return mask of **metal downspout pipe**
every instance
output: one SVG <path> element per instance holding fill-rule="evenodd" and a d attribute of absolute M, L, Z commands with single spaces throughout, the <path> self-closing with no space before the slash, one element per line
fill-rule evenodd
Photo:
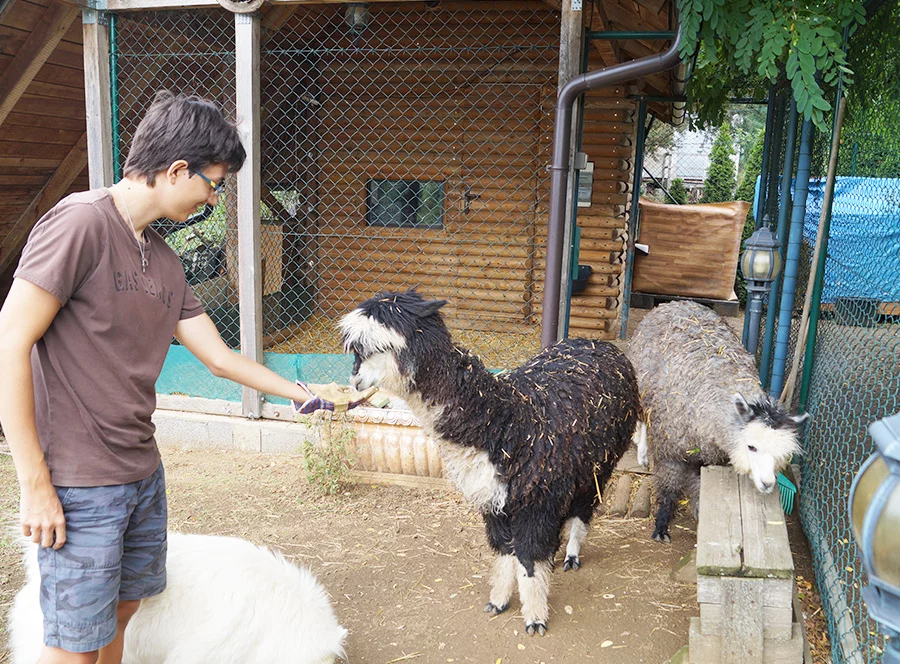
<path fill-rule="evenodd" d="M 673 68 L 680 62 L 679 50 L 682 43 L 682 30 L 679 26 L 674 42 L 661 53 L 584 74 L 573 79 L 564 86 L 558 95 L 554 131 L 552 163 L 549 168 L 551 176 L 546 265 L 544 285 L 541 346 L 545 348 L 556 343 L 559 326 L 563 247 L 564 240 L 566 191 L 569 169 L 569 150 L 571 139 L 571 119 L 575 100 L 586 91 L 619 84 Z"/>
<path fill-rule="evenodd" d="M 790 106 L 787 137 L 781 181 L 781 191 L 776 236 L 781 245 L 780 251 L 783 266 L 787 247 L 787 237 L 791 195 L 791 189 L 794 159 L 797 140 L 798 114 L 795 101 Z M 770 293 L 763 347 L 760 365 L 760 381 L 763 388 L 767 390 L 770 377 L 775 325 L 777 317 L 775 313 L 781 290 L 783 275 L 779 274 L 774 282 Z"/>
<path fill-rule="evenodd" d="M 674 96 L 679 97 L 684 96 L 689 75 L 689 68 L 688 63 L 682 61 L 676 66 L 673 78 L 673 82 L 672 91 Z M 672 104 L 672 125 L 676 127 L 683 124 L 687 113 L 685 101 L 677 101 Z"/>
<path fill-rule="evenodd" d="M 770 389 L 769 394 L 780 395 L 783 386 L 789 343 L 803 229 L 809 185 L 812 145 L 813 141 L 811 120 L 804 120 L 801 132 L 800 147 L 789 234 L 783 282 L 783 289 L 780 301 L 778 324 Z"/>

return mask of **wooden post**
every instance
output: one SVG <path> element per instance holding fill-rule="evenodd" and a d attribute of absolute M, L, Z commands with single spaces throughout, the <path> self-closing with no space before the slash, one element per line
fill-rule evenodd
<path fill-rule="evenodd" d="M 237 185 L 240 333 L 242 354 L 257 362 L 263 362 L 262 337 L 262 298 L 261 235 L 259 206 L 260 194 L 260 156 L 261 152 L 259 102 L 260 98 L 259 69 L 260 20 L 257 14 L 235 14 L 236 96 L 238 126 L 247 156 L 244 166 L 237 176 Z M 263 397 L 258 390 L 244 387 L 242 395 L 243 414 L 250 418 L 260 418 Z"/>
<path fill-rule="evenodd" d="M 91 189 L 107 187 L 113 184 L 112 130 L 109 57 L 110 49 L 108 19 L 106 14 L 92 9 L 82 9 L 85 98 L 89 183 Z"/>
<path fill-rule="evenodd" d="M 572 139 L 569 149 L 569 180 L 567 190 L 564 232 L 560 296 L 560 313 L 557 334 L 558 339 L 565 338 L 567 331 L 567 316 L 571 279 L 571 247 L 573 232 L 571 221 L 576 208 L 577 194 L 577 174 L 572 166 L 575 159 L 578 131 L 581 124 L 581 112 L 579 108 L 572 116 Z M 567 83 L 581 73 L 582 53 L 584 36 L 582 0 L 563 0 L 561 11 L 561 22 L 558 89 L 562 89 Z"/>

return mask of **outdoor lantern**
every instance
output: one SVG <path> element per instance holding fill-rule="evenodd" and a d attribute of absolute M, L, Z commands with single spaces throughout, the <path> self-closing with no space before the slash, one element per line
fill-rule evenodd
<path fill-rule="evenodd" d="M 350 29 L 353 34 L 358 35 L 362 33 L 368 25 L 369 17 L 368 5 L 365 3 L 347 3 L 345 11 L 345 20 Z"/>
<path fill-rule="evenodd" d="M 770 284 L 779 274 L 781 266 L 781 257 L 778 251 L 781 244 L 765 224 L 746 240 L 744 253 L 741 259 L 741 271 L 750 288 L 751 282 L 756 282 L 755 286 L 768 290 Z"/>
<path fill-rule="evenodd" d="M 762 312 L 762 298 L 769 290 L 771 284 L 778 275 L 781 267 L 781 257 L 779 251 L 781 244 L 768 227 L 768 216 L 766 215 L 763 226 L 756 230 L 745 242 L 745 250 L 741 259 L 741 270 L 747 284 L 748 298 L 747 310 L 749 318 L 747 349 L 751 354 L 755 354 L 758 344 L 760 319 Z"/>
<path fill-rule="evenodd" d="M 884 664 L 900 664 L 900 413 L 876 422 L 869 427 L 869 431 L 877 446 L 877 452 L 866 461 L 855 478 L 850 494 L 849 505 L 852 528 L 869 582 L 862 592 L 871 617 L 880 623 L 889 639 L 883 658 Z"/>

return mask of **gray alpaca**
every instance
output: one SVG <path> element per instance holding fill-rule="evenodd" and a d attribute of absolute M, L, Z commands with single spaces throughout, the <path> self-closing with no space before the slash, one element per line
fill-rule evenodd
<path fill-rule="evenodd" d="M 791 416 L 760 388 L 755 360 L 743 347 L 734 332 L 711 310 L 694 302 L 680 301 L 661 305 L 646 315 L 629 344 L 629 356 L 636 371 L 649 432 L 649 460 L 647 435 L 638 435 L 639 461 L 646 466 L 652 459 L 654 474 L 656 519 L 653 540 L 670 542 L 669 523 L 683 494 L 690 496 L 697 517 L 701 466 L 732 464 L 736 471 L 751 478 L 760 492 L 770 493 L 776 485 L 776 474 L 798 450 L 797 427 L 807 416 Z"/>

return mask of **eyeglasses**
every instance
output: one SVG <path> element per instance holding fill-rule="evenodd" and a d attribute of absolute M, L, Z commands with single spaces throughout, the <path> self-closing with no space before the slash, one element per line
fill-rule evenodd
<path fill-rule="evenodd" d="M 197 175 L 207 183 L 214 191 L 217 195 L 221 195 L 225 189 L 226 183 L 224 179 L 218 184 L 206 176 L 201 172 L 196 170 L 190 169 L 190 173 Z"/>

